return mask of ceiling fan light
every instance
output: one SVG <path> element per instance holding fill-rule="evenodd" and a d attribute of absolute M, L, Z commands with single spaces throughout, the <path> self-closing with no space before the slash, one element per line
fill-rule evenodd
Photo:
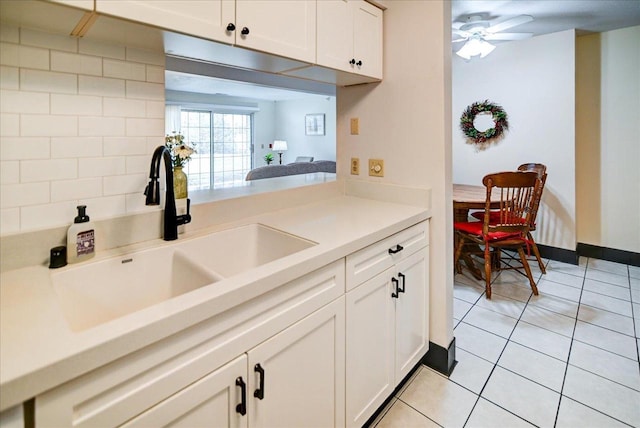
<path fill-rule="evenodd" d="M 456 54 L 463 58 L 467 60 L 471 59 L 471 57 L 479 55 L 483 58 L 492 52 L 495 48 L 495 46 L 485 41 L 478 38 L 471 38 L 463 45 L 461 49 L 456 52 Z"/>

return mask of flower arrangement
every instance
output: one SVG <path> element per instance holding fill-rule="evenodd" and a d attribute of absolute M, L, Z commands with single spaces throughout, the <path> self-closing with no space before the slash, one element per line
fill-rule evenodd
<path fill-rule="evenodd" d="M 476 102 L 466 108 L 461 117 L 460 122 L 460 128 L 467 138 L 467 142 L 471 144 L 475 144 L 481 149 L 487 148 L 490 143 L 497 141 L 504 136 L 504 131 L 508 130 L 507 114 L 501 106 L 485 100 L 484 102 Z M 494 122 L 494 127 L 481 131 L 475 128 L 474 123 L 477 113 L 490 113 Z"/>
<path fill-rule="evenodd" d="M 195 148 L 189 143 L 184 141 L 184 135 L 175 132 L 171 135 L 166 135 L 165 140 L 165 146 L 170 150 L 173 167 L 183 167 L 190 159 L 192 154 L 196 153 Z"/>

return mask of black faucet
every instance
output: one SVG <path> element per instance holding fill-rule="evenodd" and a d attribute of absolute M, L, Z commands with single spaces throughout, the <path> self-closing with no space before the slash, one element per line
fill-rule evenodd
<path fill-rule="evenodd" d="M 171 155 L 169 149 L 164 146 L 158 146 L 155 150 L 152 157 L 149 176 L 150 181 L 144 192 L 146 196 L 146 205 L 159 205 L 160 201 L 160 189 L 159 185 L 160 165 L 161 158 L 164 159 L 164 163 L 166 176 L 166 186 L 164 216 L 164 230 L 163 239 L 169 241 L 178 239 L 178 226 L 185 224 L 190 223 L 191 219 L 190 210 L 190 199 L 187 199 L 187 213 L 183 215 L 178 216 L 176 210 L 175 194 L 173 184 L 173 172 Z"/>

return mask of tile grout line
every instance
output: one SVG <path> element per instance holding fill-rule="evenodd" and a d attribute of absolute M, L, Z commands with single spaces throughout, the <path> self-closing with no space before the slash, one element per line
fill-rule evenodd
<path fill-rule="evenodd" d="M 560 390 L 560 399 L 559 399 L 553 426 L 556 427 L 558 420 L 559 412 L 562 401 L 565 383 L 566 383 L 566 378 L 569 366 L 575 333 L 577 326 L 578 319 L 580 308 L 580 302 L 582 298 L 582 294 L 584 287 L 584 281 L 585 283 L 589 263 L 589 259 L 587 259 L 584 275 L 582 283 L 583 284 L 580 293 L 580 297 L 578 303 L 578 309 L 576 313 L 574 323 L 569 350 L 567 357 L 566 365 Z"/>
<path fill-rule="evenodd" d="M 495 370 L 501 357 L 505 350 L 508 345 L 512 335 L 525 310 L 527 305 L 530 300 L 533 293 L 531 293 L 528 300 L 525 304 L 524 308 L 516 322 L 504 346 L 492 368 L 490 373 L 477 396 L 476 402 L 474 404 L 471 410 L 464 423 L 463 428 L 467 425 L 480 399 L 484 390 Z M 486 400 L 515 416 L 529 423 L 532 423 L 520 416 L 488 400 Z M 496 277 L 492 283 L 501 275 L 499 273 Z M 486 293 L 486 289 L 483 294 L 484 296 Z M 500 337 L 502 336 L 497 336 Z M 536 424 L 531 424 L 534 425 Z"/>

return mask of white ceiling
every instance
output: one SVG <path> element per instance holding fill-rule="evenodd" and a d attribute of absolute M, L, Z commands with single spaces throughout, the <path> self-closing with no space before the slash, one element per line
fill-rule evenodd
<path fill-rule="evenodd" d="M 452 0 L 452 23 L 465 22 L 467 17 L 471 15 L 480 15 L 484 19 L 496 23 L 518 15 L 529 15 L 533 17 L 534 21 L 504 30 L 510 33 L 533 33 L 534 36 L 572 29 L 576 29 L 578 35 L 596 32 L 601 32 L 633 26 L 640 25 L 640 0 Z"/>

